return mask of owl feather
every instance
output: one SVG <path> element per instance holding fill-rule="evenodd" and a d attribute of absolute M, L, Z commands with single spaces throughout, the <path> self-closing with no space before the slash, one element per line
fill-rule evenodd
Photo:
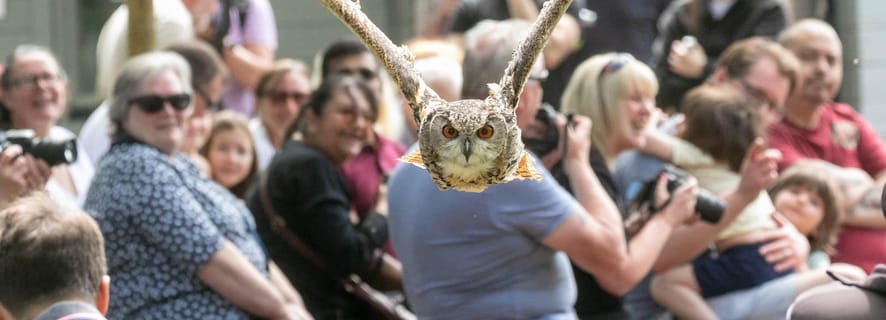
<path fill-rule="evenodd" d="M 480 192 L 490 185 L 507 182 L 516 179 L 542 179 L 525 150 L 515 115 L 519 97 L 535 61 L 544 47 L 550 34 L 572 0 L 550 0 L 546 2 L 528 34 L 513 52 L 511 60 L 498 84 L 490 84 L 490 95 L 484 100 L 471 99 L 447 102 L 425 84 L 413 66 L 413 55 L 404 47 L 398 47 L 361 11 L 359 1 L 337 0 L 321 0 L 326 7 L 356 34 L 359 38 L 382 63 L 402 92 L 411 109 L 413 117 L 418 125 L 419 148 L 401 159 L 426 169 L 434 182 L 442 190 L 454 189 L 459 191 Z"/>

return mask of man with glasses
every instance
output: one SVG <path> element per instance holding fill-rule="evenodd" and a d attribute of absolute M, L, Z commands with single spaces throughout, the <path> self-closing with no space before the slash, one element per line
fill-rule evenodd
<path fill-rule="evenodd" d="M 810 19 L 800 21 L 787 29 L 779 36 L 779 41 L 800 59 L 805 77 L 803 84 L 789 97 L 785 106 L 784 119 L 768 128 L 769 143 L 785 155 L 779 165 L 780 170 L 802 161 L 819 160 L 835 165 L 827 168 L 829 175 L 846 193 L 846 213 L 833 260 L 854 264 L 870 272 L 876 264 L 886 262 L 886 221 L 880 213 L 880 189 L 886 176 L 886 148 L 873 126 L 848 105 L 834 101 L 842 81 L 842 43 L 834 28 L 822 21 Z M 870 183 L 870 177 L 877 179 L 878 183 Z M 863 179 L 857 179 L 859 172 Z"/>

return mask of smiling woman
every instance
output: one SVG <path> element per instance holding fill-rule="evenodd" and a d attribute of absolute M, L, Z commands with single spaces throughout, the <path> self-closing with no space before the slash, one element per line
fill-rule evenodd
<path fill-rule="evenodd" d="M 76 136 L 68 129 L 55 125 L 65 112 L 68 102 L 68 79 L 57 59 L 47 48 L 31 45 L 20 45 L 8 56 L 5 62 L 6 69 L 0 78 L 0 129 L 31 129 L 38 138 L 50 140 L 68 140 Z M 94 171 L 93 166 L 87 157 L 80 157 L 72 164 L 53 166 L 51 175 L 45 186 L 52 199 L 64 206 L 80 208 L 83 202 Z M 78 154 L 85 154 L 82 147 L 78 144 Z M 5 133 L 0 133 L 0 141 L 4 137 Z"/>
<path fill-rule="evenodd" d="M 107 254 L 109 273 L 113 279 L 109 318 L 290 318 L 303 311 L 300 297 L 265 254 L 261 243 L 255 236 L 255 224 L 248 210 L 229 192 L 200 173 L 195 164 L 179 150 L 185 138 L 186 119 L 192 111 L 190 70 L 186 61 L 176 53 L 154 52 L 132 58 L 125 64 L 115 83 L 110 105 L 109 116 L 114 126 L 112 147 L 99 163 L 97 173 L 86 200 L 86 210 L 94 216 L 107 240 Z"/>
<path fill-rule="evenodd" d="M 310 97 L 300 112 L 299 118 L 291 125 L 285 137 L 292 137 L 294 132 L 301 133 L 301 141 L 288 139 L 272 160 L 261 187 L 266 190 L 249 194 L 247 202 L 255 217 L 262 240 L 268 247 L 268 252 L 304 296 L 306 305 L 315 318 L 360 319 L 366 318 L 367 306 L 345 291 L 338 279 L 356 273 L 364 279 L 382 274 L 396 274 L 395 283 L 399 285 L 399 265 L 380 252 L 388 236 L 386 220 L 380 213 L 370 213 L 357 225 L 352 223 L 350 210 L 354 201 L 341 171 L 343 163 L 357 155 L 363 147 L 363 140 L 376 115 L 377 105 L 373 93 L 361 79 L 348 76 L 332 75 Z M 281 226 L 298 237 L 328 268 L 324 271 L 299 251 L 289 246 L 287 240 L 277 233 L 281 224 L 275 219 L 273 229 L 266 212 L 277 211 L 285 224 Z M 266 210 L 265 202 L 274 207 Z"/>

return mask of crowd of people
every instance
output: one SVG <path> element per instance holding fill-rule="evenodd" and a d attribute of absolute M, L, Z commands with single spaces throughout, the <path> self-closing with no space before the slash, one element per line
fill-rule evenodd
<path fill-rule="evenodd" d="M 368 319 L 378 313 L 345 282 L 363 280 L 422 319 L 766 319 L 871 316 L 886 306 L 880 285 L 886 262 L 886 226 L 881 197 L 886 176 L 886 147 L 871 124 L 837 97 L 842 80 L 842 40 L 831 25 L 818 19 L 792 20 L 785 1 L 727 0 L 621 1 L 573 1 L 531 70 L 513 115 L 541 180 L 518 180 L 488 186 L 483 192 L 441 191 L 424 169 L 397 159 L 418 147 L 412 113 L 377 56 L 356 39 L 335 40 L 317 52 L 316 66 L 275 54 L 279 40 L 269 0 L 154 0 L 155 49 L 127 58 L 127 7 L 123 3 L 105 23 L 98 44 L 97 94 L 102 100 L 78 134 L 58 125 L 68 105 L 69 78 L 51 49 L 24 43 L 8 54 L 0 74 L 0 141 L 0 178 L 0 319 L 166 319 L 171 318 Z M 422 36 L 405 45 L 424 83 L 446 100 L 484 99 L 506 70 L 512 54 L 539 16 L 542 0 L 442 0 Z M 74 156 L 51 162 L 44 152 L 7 138 L 23 134 Z M 852 308 L 826 308 L 863 296 Z M 628 16 L 629 25 L 613 21 Z"/>

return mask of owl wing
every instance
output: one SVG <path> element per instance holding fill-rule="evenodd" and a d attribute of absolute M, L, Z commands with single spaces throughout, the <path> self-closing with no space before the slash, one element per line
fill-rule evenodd
<path fill-rule="evenodd" d="M 414 67 L 412 62 L 414 58 L 410 51 L 403 47 L 396 46 L 360 9 L 359 1 L 347 0 L 322 0 L 323 4 L 347 26 L 370 50 L 383 64 L 390 75 L 400 88 L 412 111 L 416 123 L 420 124 L 423 116 L 428 111 L 424 110 L 432 101 L 443 101 L 432 89 L 425 84 Z"/>
<path fill-rule="evenodd" d="M 572 0 L 550 0 L 545 2 L 537 20 L 533 24 L 529 32 L 514 51 L 512 58 L 499 84 L 499 99 L 512 111 L 516 109 L 519 96 L 535 61 L 547 42 L 549 36 L 561 17 L 566 11 Z"/>

